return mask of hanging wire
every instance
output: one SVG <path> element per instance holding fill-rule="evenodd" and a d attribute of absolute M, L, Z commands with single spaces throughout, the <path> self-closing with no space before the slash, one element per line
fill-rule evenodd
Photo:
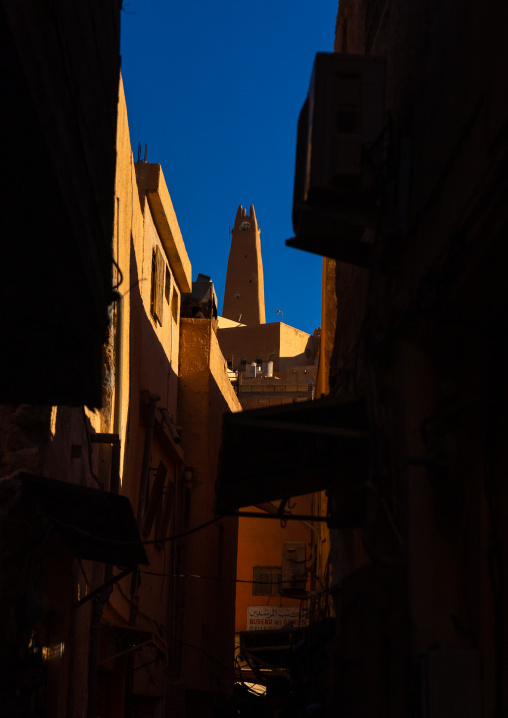
<path fill-rule="evenodd" d="M 253 584 L 274 585 L 274 582 L 270 581 L 258 581 L 242 579 L 228 579 L 210 576 L 205 576 L 194 574 L 175 574 L 160 572 L 156 572 L 145 570 L 140 570 L 140 573 L 154 576 L 174 578 L 194 578 L 212 580 L 226 582 L 246 583 Z"/>
<path fill-rule="evenodd" d="M 90 541 L 102 545 L 106 544 L 111 547 L 123 547 L 155 544 L 159 544 L 180 539 L 197 532 L 215 523 L 223 518 L 222 516 L 216 517 L 204 523 L 193 528 L 175 535 L 148 540 L 141 541 L 129 540 L 117 540 L 109 539 L 106 541 L 103 537 L 95 535 L 85 530 L 64 522 L 49 514 L 47 515 L 53 522 L 62 527 L 72 531 L 77 535 L 83 536 Z"/>
<path fill-rule="evenodd" d="M 119 265 L 113 256 L 112 261 L 112 262 L 116 269 L 119 275 L 118 281 L 117 282 L 112 288 L 113 291 L 118 290 L 118 289 L 123 282 L 124 280 L 123 272 L 121 270 Z"/>
<path fill-rule="evenodd" d="M 78 556 L 76 559 L 79 566 L 85 582 L 90 590 L 92 590 L 92 586 L 88 578 L 83 566 L 81 559 Z"/>
<path fill-rule="evenodd" d="M 85 408 L 83 405 L 81 408 L 85 434 L 86 440 L 88 461 L 90 474 L 94 480 L 98 485 L 102 491 L 105 491 L 105 487 L 104 483 L 100 480 L 93 470 L 92 455 L 92 448 L 88 428 L 88 418 L 86 415 Z"/>

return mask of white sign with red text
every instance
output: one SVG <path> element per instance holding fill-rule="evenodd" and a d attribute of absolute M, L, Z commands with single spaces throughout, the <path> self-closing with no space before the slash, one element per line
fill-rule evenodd
<path fill-rule="evenodd" d="M 302 627 L 308 625 L 308 620 L 306 612 L 297 607 L 250 606 L 247 610 L 247 631 L 274 630 L 291 627 Z"/>

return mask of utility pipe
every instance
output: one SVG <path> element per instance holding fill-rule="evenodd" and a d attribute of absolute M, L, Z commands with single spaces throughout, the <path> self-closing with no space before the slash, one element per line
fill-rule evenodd
<path fill-rule="evenodd" d="M 150 460 L 156 409 L 157 404 L 161 397 L 157 394 L 150 394 L 148 402 L 147 420 L 145 425 L 146 429 L 139 490 L 137 512 L 137 524 L 140 535 L 145 505 L 149 476 Z M 130 718 L 134 716 L 133 695 L 134 663 L 134 658 L 132 652 L 126 655 L 125 712 L 125 717 Z M 129 625 L 134 626 L 136 622 L 136 596 L 138 581 L 138 571 L 134 571 L 131 579 Z"/>
<path fill-rule="evenodd" d="M 123 364 L 123 296 L 118 292 L 116 303 L 116 310 L 117 314 L 116 319 L 115 344 L 116 342 L 115 361 L 115 391 L 114 420 L 113 431 L 121 437 L 122 401 L 122 392 L 123 376 L 122 372 Z"/>
<path fill-rule="evenodd" d="M 87 718 L 96 718 L 97 683 L 98 673 L 98 663 L 100 651 L 100 634 L 103 609 L 111 594 L 113 584 L 119 577 L 113 578 L 113 564 L 106 564 L 104 570 L 104 576 L 102 589 L 99 595 L 93 598 L 93 603 L 91 621 L 88 669 L 88 687 Z M 121 445 L 118 434 L 103 434 L 91 435 L 91 443 L 111 444 L 110 492 L 117 494 L 119 490 L 119 482 Z M 94 591 L 92 594 L 83 599 L 82 603 L 92 598 Z M 130 569 L 123 574 L 130 573 Z"/>
<path fill-rule="evenodd" d="M 141 530 L 141 523 L 145 506 L 149 475 L 149 468 L 155 418 L 156 406 L 161 397 L 157 394 L 151 394 L 149 398 L 144 448 L 141 472 L 137 511 L 137 521 L 138 529 Z"/>

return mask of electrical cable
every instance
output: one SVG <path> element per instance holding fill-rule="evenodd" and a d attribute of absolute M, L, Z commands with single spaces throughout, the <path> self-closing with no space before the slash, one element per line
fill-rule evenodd
<path fill-rule="evenodd" d="M 175 574 L 160 572 L 156 572 L 140 569 L 140 573 L 155 576 L 173 578 L 196 578 L 226 582 L 247 583 L 251 584 L 274 585 L 274 582 L 270 581 L 258 581 L 243 579 L 231 579 L 208 576 L 203 576 L 195 574 Z"/>
<path fill-rule="evenodd" d="M 92 586 L 83 567 L 81 559 L 78 556 L 76 559 L 79 566 L 82 574 L 89 589 L 92 590 Z"/>
<path fill-rule="evenodd" d="M 111 547 L 123 547 L 155 544 L 159 544 L 180 539 L 197 532 L 224 518 L 223 516 L 218 516 L 208 521 L 193 528 L 175 535 L 155 539 L 139 541 L 132 541 L 108 539 L 106 540 L 102 537 L 93 534 L 85 530 L 66 523 L 49 514 L 46 515 L 56 524 L 68 530 L 72 530 L 76 534 L 86 538 L 90 541 L 102 545 L 106 544 Z"/>
<path fill-rule="evenodd" d="M 217 516 L 210 520 L 193 528 L 172 536 L 149 540 L 145 540 L 141 542 L 144 545 L 164 543 L 169 541 L 173 541 L 187 536 L 197 532 L 215 523 L 225 517 L 222 516 Z M 120 542 L 125 544 L 130 543 L 138 543 L 136 542 Z"/>
<path fill-rule="evenodd" d="M 84 430 L 86 438 L 87 450 L 89 469 L 91 475 L 94 480 L 98 485 L 103 492 L 106 488 L 103 482 L 98 478 L 93 469 L 92 456 L 92 450 L 90 438 L 87 424 L 88 418 L 86 415 L 85 408 L 83 405 L 81 408 L 82 412 L 82 416 L 84 425 Z"/>
<path fill-rule="evenodd" d="M 254 584 L 273 585 L 273 582 L 267 581 L 258 581 L 243 579 L 231 579 L 209 576 L 205 576 L 194 574 L 173 574 L 160 572 L 156 572 L 140 569 L 140 574 L 171 578 L 192 578 L 208 580 L 213 580 L 219 582 L 241 583 Z M 319 583 L 323 586 L 323 591 L 316 591 L 310 598 L 315 599 L 328 594 L 332 593 L 332 588 L 326 588 L 320 579 L 318 578 Z M 269 596 L 268 600 L 274 597 L 273 596 Z"/>
<path fill-rule="evenodd" d="M 115 291 L 120 287 L 124 280 L 123 272 L 121 270 L 119 265 L 113 256 L 112 261 L 112 262 L 116 269 L 119 275 L 119 279 L 115 285 L 113 285 L 112 290 Z"/>

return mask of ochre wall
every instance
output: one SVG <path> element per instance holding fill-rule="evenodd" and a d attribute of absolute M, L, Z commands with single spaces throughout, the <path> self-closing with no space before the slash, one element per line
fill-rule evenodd
<path fill-rule="evenodd" d="M 253 326 L 237 327 L 219 329 L 217 335 L 222 352 L 227 361 L 232 361 L 232 366 L 234 370 L 242 369 L 240 361 L 243 357 L 248 363 L 260 358 L 264 361 L 273 360 L 274 364 L 274 371 L 285 371 L 293 366 L 313 364 L 317 349 L 317 339 L 302 331 L 279 322 Z"/>
<path fill-rule="evenodd" d="M 330 388 L 329 380 L 331 359 L 334 345 L 337 316 L 337 299 L 335 289 L 335 260 L 324 257 L 323 262 L 322 289 L 321 320 L 319 354 L 319 359 L 317 372 L 316 393 L 316 398 L 329 394 Z"/>
<path fill-rule="evenodd" d="M 183 679 L 187 690 L 215 692 L 218 686 L 225 688 L 233 676 L 232 652 L 234 644 L 234 609 L 237 527 L 237 519 L 225 518 L 188 537 L 186 544 L 185 612 L 184 620 L 185 640 L 187 645 L 183 646 Z M 179 416 L 184 429 L 182 435 L 182 446 L 189 461 L 188 468 L 191 472 L 189 525 L 194 528 L 214 518 L 215 487 L 223 414 L 229 411 L 239 411 L 241 408 L 227 375 L 226 364 L 221 352 L 210 320 L 182 318 L 181 324 Z M 205 709 L 201 706 L 199 710 L 202 716 Z"/>
<path fill-rule="evenodd" d="M 274 377 L 269 377 L 260 375 L 255 378 L 244 378 L 243 374 L 239 374 L 238 387 L 238 396 L 243 410 L 248 409 L 309 401 L 315 397 L 316 366 L 297 366 L 286 371 L 274 373 Z"/>
<path fill-rule="evenodd" d="M 247 607 L 252 606 L 300 606 L 299 600 L 278 596 L 252 596 L 253 566 L 282 566 L 282 542 L 304 542 L 307 546 L 307 557 L 311 554 L 310 546 L 313 532 L 309 526 L 295 520 L 288 520 L 283 528 L 279 519 L 267 518 L 260 519 L 250 518 L 239 519 L 238 540 L 237 582 L 236 593 L 235 626 L 236 632 L 247 630 Z M 310 515 L 312 511 L 312 496 L 308 495 L 291 499 L 292 512 L 296 514 Z M 245 510 L 266 513 L 254 507 Z M 307 587 L 311 586 L 308 580 Z"/>
<path fill-rule="evenodd" d="M 159 377 L 159 386 L 156 392 L 161 394 L 161 404 L 167 408 L 176 421 L 177 388 L 178 384 L 175 376 L 167 382 L 167 373 L 169 365 L 170 377 L 177 374 L 179 337 L 179 325 L 172 315 L 170 301 L 168 304 L 165 295 L 162 302 L 163 306 L 162 326 L 153 317 L 150 310 L 152 253 L 154 246 L 158 245 L 171 276 L 171 292 L 176 291 L 179 307 L 181 302 L 180 291 L 161 241 L 156 229 L 149 204 L 145 201 L 144 208 L 144 240 L 142 246 L 136 248 L 137 266 L 141 268 L 141 278 L 140 285 L 143 308 L 146 316 L 150 321 L 150 336 L 153 332 L 162 350 L 157 356 L 143 351 L 143 359 L 151 366 L 147 370 L 151 377 Z"/>
<path fill-rule="evenodd" d="M 116 323 L 116 329 L 122 348 L 121 377 L 115 377 L 114 386 L 113 405 L 117 407 L 116 393 L 119 389 L 116 383 L 121 382 L 121 403 L 117 416 L 113 415 L 113 422 L 117 431 L 123 439 L 128 416 L 130 388 L 130 325 L 131 249 L 131 243 L 142 241 L 143 231 L 143 220 L 139 203 L 130 139 L 126 104 L 122 77 L 120 79 L 118 110 L 117 143 L 117 163 L 115 183 L 115 220 L 113 242 L 113 248 L 115 259 L 121 270 L 121 276 L 117 280 L 121 306 L 115 308 L 117 322 L 119 315 L 123 317 L 120 328 Z M 121 482 L 123 477 L 123 470 L 125 451 L 125 441 L 121 441 L 122 458 L 121 463 Z"/>
<path fill-rule="evenodd" d="M 174 320 L 169 304 L 163 296 L 162 327 L 153 317 L 150 310 L 152 259 L 153 246 L 158 246 L 171 275 L 171 293 L 175 290 L 180 304 L 180 288 L 174 278 L 173 267 L 155 225 L 149 203 L 145 200 L 141 209 L 135 167 L 132 157 L 124 92 L 120 85 L 118 138 L 117 145 L 116 213 L 114 243 L 115 256 L 124 278 L 118 289 L 123 296 L 122 370 L 121 377 L 122 387 L 119 429 L 123 452 L 121 492 L 129 497 L 136 516 L 137 510 L 147 423 L 143 411 L 143 403 L 150 394 L 158 394 L 157 408 L 167 408 L 173 421 L 177 423 L 179 322 Z M 173 584 L 166 575 L 172 572 L 172 545 L 146 545 L 150 566 L 141 567 L 140 582 L 136 591 L 139 611 L 133 611 L 135 625 L 145 630 L 152 631 L 154 621 L 170 630 L 174 615 L 167 609 L 174 604 Z M 162 442 L 154 435 L 150 448 L 148 493 L 152 487 L 156 468 L 161 460 L 167 468 L 166 487 L 172 482 L 181 487 L 183 467 L 179 454 L 168 450 L 168 441 Z M 131 618 L 131 580 L 129 576 L 114 588 L 104 612 L 105 624 L 127 625 Z M 134 672 L 133 686 L 135 695 L 158 696 L 158 690 L 145 670 Z M 109 682 L 105 681 L 99 704 L 104 709 Z M 103 655 L 114 648 L 107 641 L 109 634 L 105 628 Z M 175 500 L 175 512 L 182 511 L 183 499 L 180 494 Z M 110 428 L 103 426 L 102 431 L 112 431 L 116 424 L 113 410 Z M 173 207 L 163 197 L 162 208 L 174 213 Z M 170 654 L 173 647 L 169 635 L 163 633 Z M 116 406 L 114 392 L 119 386 L 113 382 L 112 407 Z M 162 668 L 162 663 L 151 670 L 158 676 Z M 149 535 L 141 538 L 154 539 L 154 527 Z M 114 664 L 104 664 L 106 670 L 114 669 Z M 161 416 L 157 409 L 156 416 L 160 423 Z M 112 351 L 117 349 L 113 340 Z"/>

